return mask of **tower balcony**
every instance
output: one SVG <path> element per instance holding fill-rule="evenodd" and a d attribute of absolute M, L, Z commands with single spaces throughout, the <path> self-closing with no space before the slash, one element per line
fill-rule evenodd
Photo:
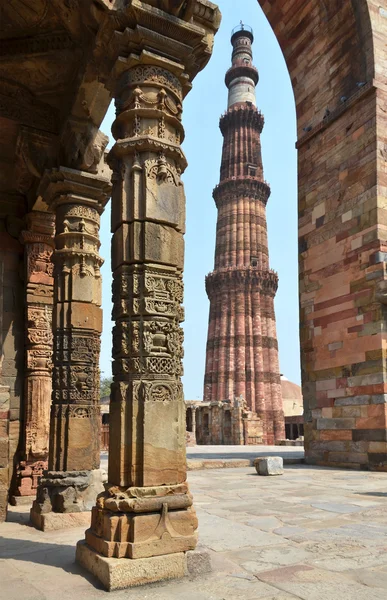
<path fill-rule="evenodd" d="M 210 300 L 216 295 L 225 291 L 236 290 L 246 291 L 253 289 L 267 295 L 274 297 L 278 288 L 278 274 L 273 270 L 261 270 L 250 265 L 248 266 L 232 266 L 214 270 L 206 276 L 205 284 L 207 294 Z"/>
<path fill-rule="evenodd" d="M 220 182 L 215 188 L 213 192 L 213 197 L 218 209 L 221 204 L 229 202 L 236 202 L 241 198 L 248 198 L 262 202 L 266 206 L 269 197 L 271 192 L 270 187 L 268 183 L 252 176 L 247 176 L 245 177 L 227 179 Z"/>
<path fill-rule="evenodd" d="M 250 104 L 246 103 L 237 104 L 232 106 L 221 116 L 219 125 L 223 136 L 231 128 L 250 127 L 257 131 L 259 134 L 262 132 L 264 124 L 264 117 L 260 111 L 252 104 Z"/>

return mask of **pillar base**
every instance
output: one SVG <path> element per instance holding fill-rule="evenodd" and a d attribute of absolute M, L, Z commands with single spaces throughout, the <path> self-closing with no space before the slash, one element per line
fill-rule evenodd
<path fill-rule="evenodd" d="M 21 495 L 23 496 L 12 495 L 10 498 L 10 504 L 13 506 L 32 506 L 33 502 L 35 501 L 36 495 L 31 495 L 27 496 Z"/>
<path fill-rule="evenodd" d="M 73 471 L 69 472 L 55 471 L 45 471 L 38 488 L 37 497 L 33 504 L 31 511 L 31 523 L 40 530 L 56 529 L 66 527 L 90 525 L 90 511 L 95 501 L 95 497 L 104 490 L 104 483 L 107 478 L 106 472 L 102 469 L 88 471 Z M 81 514 L 88 515 L 83 517 L 76 517 Z M 70 515 L 66 521 L 65 515 Z"/>
<path fill-rule="evenodd" d="M 187 483 L 175 485 L 137 488 L 133 487 L 126 489 L 106 484 L 106 491 L 98 496 L 96 506 L 92 508 L 91 527 L 85 533 L 85 542 L 98 553 L 109 558 L 119 558 L 140 559 L 163 555 L 176 554 L 196 549 L 198 520 L 192 505 L 192 497 L 189 492 Z"/>
<path fill-rule="evenodd" d="M 198 550 L 138 559 L 125 559 L 109 558 L 102 556 L 92 549 L 82 540 L 77 543 L 76 552 L 76 561 L 87 570 L 97 577 L 106 589 L 110 591 L 148 584 L 171 579 L 181 578 L 188 575 L 195 576 L 211 572 L 210 554 L 205 550 Z"/>
<path fill-rule="evenodd" d="M 87 511 L 74 513 L 59 513 L 51 512 L 43 514 L 40 514 L 32 508 L 30 512 L 30 520 L 32 525 L 37 529 L 44 531 L 48 531 L 78 527 L 86 527 L 90 525 L 91 512 Z"/>

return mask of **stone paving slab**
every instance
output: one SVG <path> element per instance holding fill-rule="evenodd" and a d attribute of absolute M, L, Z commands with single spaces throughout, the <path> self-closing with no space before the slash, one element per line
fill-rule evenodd
<path fill-rule="evenodd" d="M 189 480 L 199 518 L 199 533 L 201 544 L 206 544 L 212 556 L 213 573 L 197 578 L 172 581 L 140 588 L 109 593 L 103 590 L 98 581 L 74 562 L 76 542 L 85 536 L 82 528 L 48 532 L 38 531 L 28 526 L 28 507 L 11 507 L 8 521 L 0 526 L 0 598 L 10 600 L 95 600 L 102 598 L 138 600 L 385 600 L 387 596 L 387 474 L 336 470 L 294 465 L 286 467 L 283 477 L 263 478 L 258 476 L 253 467 L 189 472 Z"/>

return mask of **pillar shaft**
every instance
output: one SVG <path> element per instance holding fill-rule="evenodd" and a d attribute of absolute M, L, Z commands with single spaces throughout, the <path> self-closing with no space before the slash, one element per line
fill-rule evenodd
<path fill-rule="evenodd" d="M 54 214 L 35 211 L 27 214 L 27 229 L 22 232 L 21 238 L 25 248 L 25 264 L 26 334 L 24 396 L 24 432 L 21 459 L 17 468 L 15 496 L 32 496 L 36 494 L 39 479 L 47 466 L 49 443 L 50 410 L 52 390 L 52 362 L 53 346 L 52 323 L 53 288 L 53 265 L 52 258 L 54 243 Z"/>
<path fill-rule="evenodd" d="M 125 49 L 126 58 L 118 59 L 114 89 L 117 117 L 112 129 L 116 142 L 108 157 L 113 172 L 112 220 L 113 316 L 115 323 L 113 334 L 113 378 L 110 413 L 109 481 L 104 495 L 100 495 L 93 511 L 91 528 L 86 532 L 87 546 L 108 557 L 137 559 L 193 550 L 197 542 L 197 520 L 186 480 L 185 425 L 185 410 L 181 380 L 183 349 L 183 286 L 182 277 L 184 256 L 185 198 L 181 175 L 186 167 L 186 160 L 180 146 L 185 136 L 181 121 L 183 99 L 191 87 L 190 81 L 208 59 L 218 11 L 214 5 L 208 3 L 205 14 L 199 11 L 201 4 L 193 2 L 191 8 L 203 17 L 199 28 L 183 6 L 178 12 L 188 20 L 174 18 L 172 27 L 169 15 L 149 7 L 136 9 L 136 21 L 149 23 L 150 11 L 164 48 L 160 55 L 148 49 L 155 46 L 153 37 L 147 40 L 148 29 L 135 30 L 126 38 L 131 50 Z M 203 38 L 205 24 L 210 29 Z M 187 55 L 187 44 L 193 46 Z"/>
<path fill-rule="evenodd" d="M 54 261 L 54 280 L 53 332 L 54 338 L 53 369 L 53 388 L 50 427 L 50 442 L 48 470 L 40 485 L 37 499 L 31 512 L 79 512 L 87 508 L 86 498 L 93 471 L 99 468 L 100 460 L 99 356 L 102 325 L 100 268 L 103 262 L 99 254 L 99 231 L 100 217 L 110 193 L 110 185 L 108 180 L 99 176 L 60 167 L 44 174 L 39 193 L 55 214 L 56 226 Z"/>

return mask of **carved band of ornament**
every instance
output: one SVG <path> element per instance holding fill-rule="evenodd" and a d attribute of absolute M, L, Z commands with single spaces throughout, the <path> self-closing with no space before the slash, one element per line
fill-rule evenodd
<path fill-rule="evenodd" d="M 144 357 L 118 358 L 113 361 L 113 373 L 118 379 L 122 376 L 128 375 L 139 376 L 143 379 L 149 376 L 151 379 L 153 375 L 164 378 L 179 377 L 183 374 L 183 369 L 181 361 L 178 357 Z"/>
<path fill-rule="evenodd" d="M 266 205 L 271 193 L 269 184 L 256 178 L 239 177 L 239 178 L 222 180 L 215 188 L 213 192 L 213 197 L 217 206 L 218 207 L 226 203 L 234 201 L 239 198 L 248 198 L 261 201 Z"/>
<path fill-rule="evenodd" d="M 183 340 L 184 336 L 183 331 L 177 323 L 164 321 L 152 321 L 141 323 L 137 321 L 118 323 L 113 329 L 113 357 L 140 355 L 148 354 L 158 357 L 167 357 L 171 356 L 179 358 L 183 358 Z"/>
<path fill-rule="evenodd" d="M 167 88 L 171 91 L 182 101 L 183 96 L 182 91 L 182 87 L 178 78 L 169 71 L 160 67 L 154 66 L 137 66 L 123 74 L 121 82 L 122 86 L 143 85 L 153 85 Z"/>
<path fill-rule="evenodd" d="M 115 160 L 124 158 L 129 154 L 135 155 L 147 152 L 164 153 L 166 157 L 172 158 L 179 166 L 182 172 L 187 168 L 187 161 L 185 156 L 179 145 L 167 139 L 159 140 L 142 134 L 134 138 L 127 138 L 118 140 L 108 156 L 107 162 L 117 177 L 122 179 L 120 160 Z"/>
<path fill-rule="evenodd" d="M 253 105 L 242 104 L 242 105 L 230 107 L 227 112 L 222 115 L 220 119 L 220 128 L 223 135 L 225 136 L 229 129 L 238 129 L 242 127 L 250 127 L 261 133 L 264 126 L 264 117 L 258 109 Z"/>
<path fill-rule="evenodd" d="M 55 337 L 55 348 L 57 352 L 66 351 L 71 351 L 71 360 L 83 361 L 88 363 L 90 366 L 98 359 L 101 343 L 99 334 L 90 330 L 86 331 L 81 329 L 77 329 L 57 329 Z"/>
<path fill-rule="evenodd" d="M 99 225 L 95 222 L 88 222 L 83 219 L 79 221 L 71 221 L 65 218 L 62 223 L 63 231 L 59 231 L 57 235 L 69 234 L 77 236 L 75 239 L 79 238 L 81 236 L 94 242 L 99 240 Z"/>
<path fill-rule="evenodd" d="M 71 418 L 78 418 L 82 419 L 96 417 L 100 415 L 100 405 L 77 405 L 69 404 L 59 405 L 57 404 L 52 406 L 52 413 L 55 418 L 60 418 L 64 419 Z"/>
<path fill-rule="evenodd" d="M 127 101 L 121 101 L 120 99 L 116 99 L 116 106 L 118 114 L 131 109 L 135 110 L 139 110 L 151 108 L 152 112 L 157 111 L 166 112 L 181 121 L 182 110 L 183 110 L 181 102 L 176 102 L 163 88 L 158 92 L 151 92 L 145 93 L 140 88 L 136 87 Z"/>
<path fill-rule="evenodd" d="M 53 34 L 46 34 L 35 36 L 30 38 L 16 39 L 6 39 L 0 41 L 0 57 L 19 55 L 44 53 L 61 50 L 71 49 L 74 45 L 71 37 L 66 32 L 60 32 Z"/>
<path fill-rule="evenodd" d="M 54 248 L 54 239 L 53 235 L 51 236 L 24 230 L 21 232 L 20 241 L 25 244 L 40 244 L 44 245 L 48 247 L 47 249 Z"/>
<path fill-rule="evenodd" d="M 96 222 L 96 223 L 100 224 L 100 216 L 99 212 L 95 209 L 91 207 L 82 205 L 76 205 L 70 204 L 65 207 L 64 213 L 63 213 L 65 217 L 77 217 L 90 219 Z"/>
<path fill-rule="evenodd" d="M 183 389 L 180 383 L 160 381 L 142 381 L 137 387 L 137 397 L 140 398 L 142 393 L 145 402 L 160 402 L 164 403 L 183 400 Z"/>
<path fill-rule="evenodd" d="M 164 154 L 165 153 L 160 153 L 158 159 L 156 159 L 145 161 L 145 165 L 146 175 L 149 179 L 174 185 L 177 187 L 181 185 L 180 174 L 178 170 L 168 163 Z"/>
<path fill-rule="evenodd" d="M 209 274 L 206 278 L 206 289 L 207 293 L 210 298 L 215 295 L 221 294 L 224 289 L 245 289 L 247 287 L 253 290 L 256 289 L 263 293 L 271 294 L 275 294 L 278 288 L 278 275 L 274 271 L 266 270 L 262 271 L 251 267 L 246 267 L 234 268 L 230 267 L 225 269 L 220 269 Z"/>
<path fill-rule="evenodd" d="M 86 259 L 90 260 L 100 267 L 104 264 L 104 259 L 99 255 L 97 251 L 91 251 L 81 250 L 77 248 L 72 249 L 70 248 L 64 248 L 56 250 L 53 256 L 53 261 L 56 262 L 60 261 L 63 262 L 65 258 L 72 259 L 75 257 L 78 259 L 79 263 L 78 267 L 84 263 Z"/>
<path fill-rule="evenodd" d="M 53 388 L 54 388 L 52 396 L 53 398 L 53 404 L 60 405 L 67 402 L 69 403 L 76 404 L 82 403 L 92 405 L 98 404 L 99 400 L 99 386 L 94 389 L 83 390 L 65 389 L 59 389 L 54 384 Z"/>

